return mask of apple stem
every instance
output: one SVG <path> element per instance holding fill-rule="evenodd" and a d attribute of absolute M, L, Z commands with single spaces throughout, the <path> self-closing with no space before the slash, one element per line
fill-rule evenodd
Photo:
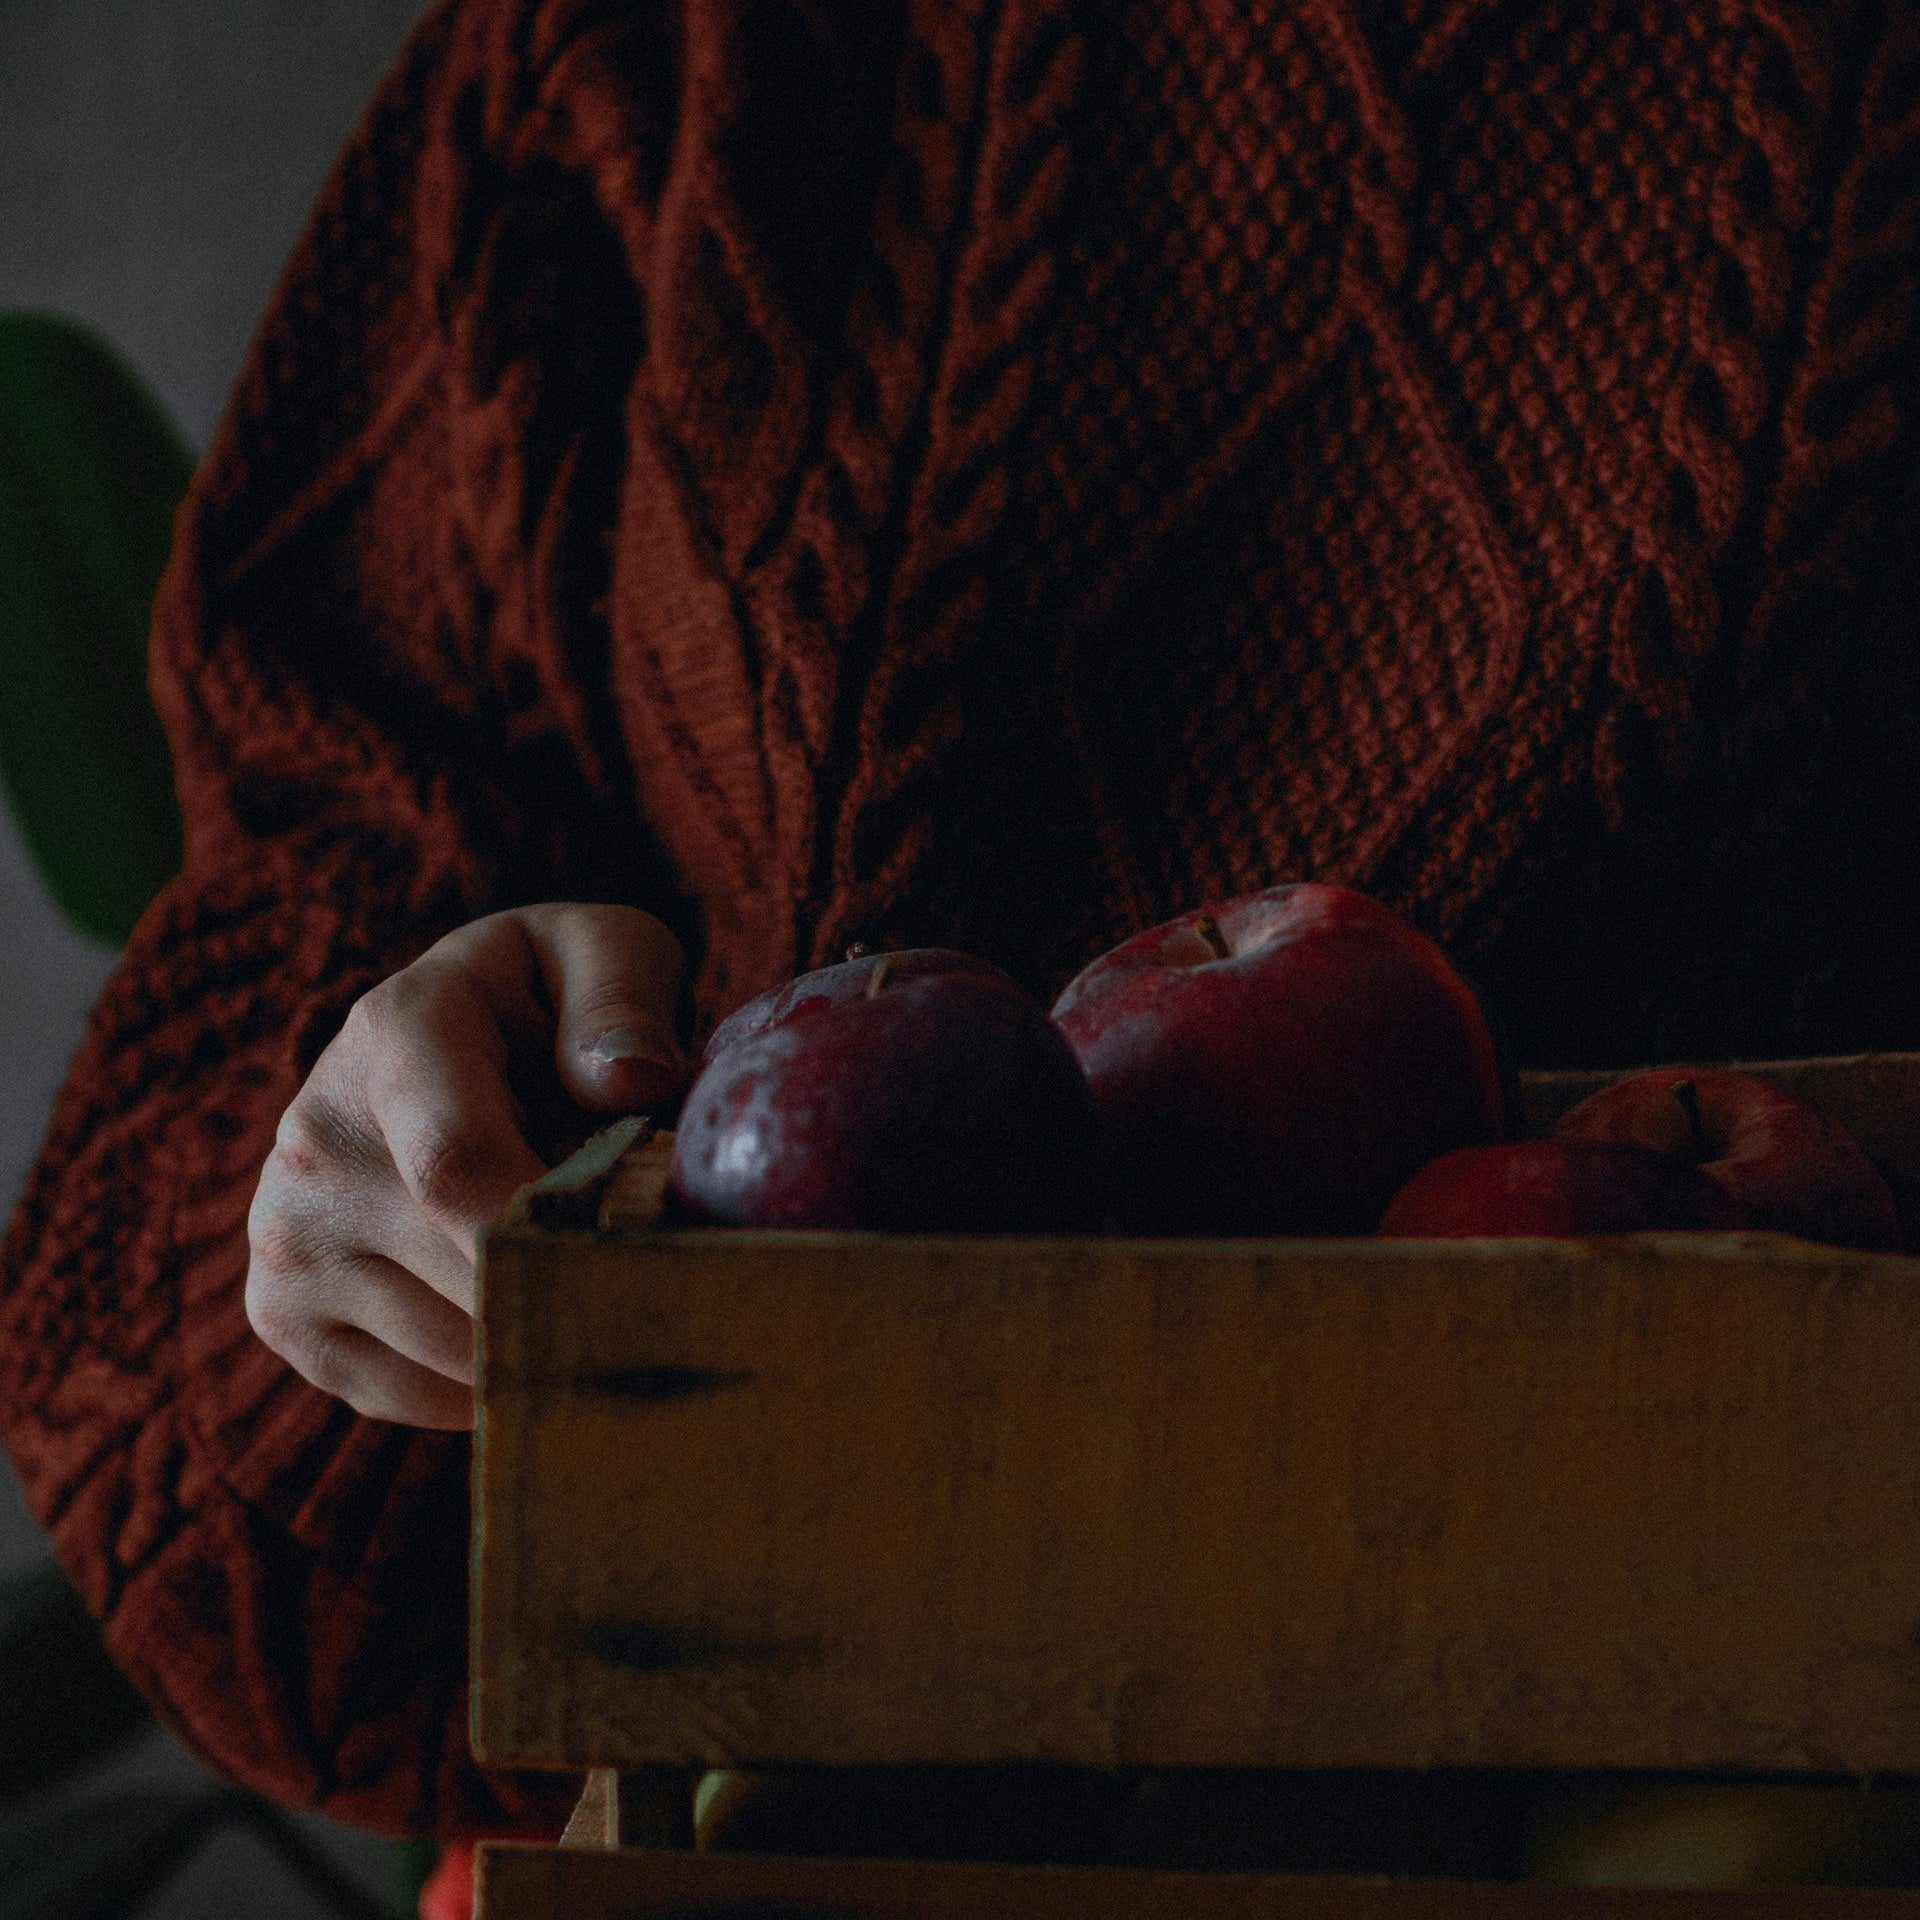
<path fill-rule="evenodd" d="M 1686 1117 L 1696 1163 L 1705 1163 L 1712 1155 L 1704 1126 L 1696 1083 L 1690 1078 L 1674 1082 L 1670 1090 Z"/>
<path fill-rule="evenodd" d="M 1218 958 L 1229 958 L 1229 949 L 1214 919 L 1208 913 L 1197 914 L 1191 924 L 1192 929 L 1205 942 Z"/>
<path fill-rule="evenodd" d="M 888 960 L 883 956 L 873 966 L 866 989 L 866 997 L 873 998 L 881 992 L 892 976 L 893 970 Z"/>

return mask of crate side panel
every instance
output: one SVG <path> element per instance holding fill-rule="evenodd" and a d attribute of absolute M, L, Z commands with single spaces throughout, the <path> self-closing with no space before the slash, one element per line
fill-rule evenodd
<path fill-rule="evenodd" d="M 525 1294 L 513 1371 L 491 1366 L 485 1460 L 477 1667 L 486 1757 L 500 1764 L 1054 1760 L 1087 1764 L 1754 1766 L 1862 1771 L 1920 1767 L 1920 1264 L 1772 1243 L 1295 1243 L 958 1242 L 655 1236 L 626 1243 L 557 1237 L 495 1272 Z"/>

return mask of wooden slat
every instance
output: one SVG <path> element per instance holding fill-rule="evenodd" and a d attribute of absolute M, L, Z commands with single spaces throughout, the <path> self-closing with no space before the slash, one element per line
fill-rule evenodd
<path fill-rule="evenodd" d="M 662 1129 L 635 1143 L 620 1159 L 601 1196 L 598 1223 L 603 1229 L 614 1230 L 648 1227 L 659 1221 L 669 1177 L 675 1133 Z"/>
<path fill-rule="evenodd" d="M 714 1234 L 547 1235 L 522 1227 L 490 1237 L 484 1262 L 474 1735 L 487 1762 L 537 1766 L 1039 1760 L 1089 1764 L 1755 1766 L 1861 1772 L 1920 1768 L 1920 1262 L 1756 1237 L 1487 1243 L 994 1241 Z"/>
<path fill-rule="evenodd" d="M 595 1768 L 589 1771 L 578 1800 L 558 1843 L 561 1848 L 599 1850 L 618 1848 L 621 1842 L 619 1812 L 619 1775 L 615 1769 Z"/>
<path fill-rule="evenodd" d="M 479 1849 L 477 1920 L 825 1920 L 1524 1920 L 1920 1920 L 1920 1894 L 1827 1890 L 1778 1891 L 1535 1887 L 999 1867 L 876 1861 L 801 1861 L 638 1853 L 578 1853 L 492 1844 Z"/>
<path fill-rule="evenodd" d="M 547 1228 L 594 1225 L 598 1219 L 601 1198 L 628 1160 L 643 1152 L 655 1131 L 647 1116 L 638 1115 L 622 1118 L 595 1134 L 560 1164 L 516 1194 L 509 1218 Z"/>

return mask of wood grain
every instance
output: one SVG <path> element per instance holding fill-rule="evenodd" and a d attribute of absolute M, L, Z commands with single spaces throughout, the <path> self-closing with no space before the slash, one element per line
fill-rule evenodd
<path fill-rule="evenodd" d="M 521 1189 L 513 1201 L 508 1218 L 547 1228 L 594 1225 L 600 1218 L 601 1198 L 629 1162 L 643 1157 L 647 1146 L 657 1133 L 645 1115 L 624 1117 L 600 1131 L 540 1179 Z"/>
<path fill-rule="evenodd" d="M 563 1849 L 617 1849 L 621 1843 L 619 1815 L 619 1778 L 617 1770 L 595 1767 L 588 1772 L 580 1797 L 557 1843 Z"/>
<path fill-rule="evenodd" d="M 479 1849 L 476 1920 L 826 1920 L 1199 1920 L 1920 1920 L 1920 1894 L 1826 1890 L 1672 1890 L 1506 1886 L 974 1866 L 904 1862 L 771 1860 L 625 1852 L 568 1853 L 491 1843 Z"/>
<path fill-rule="evenodd" d="M 490 1235 L 484 1255 L 474 1737 L 486 1762 L 537 1766 L 1049 1760 L 1087 1764 L 1741 1766 L 1862 1772 L 1920 1767 L 1920 1262 L 1757 1237 L 1482 1243 L 1005 1241 L 751 1234 L 547 1234 L 525 1226 Z"/>
<path fill-rule="evenodd" d="M 655 1131 L 623 1155 L 601 1196 L 598 1223 L 604 1229 L 615 1230 L 651 1226 L 660 1218 L 668 1182 L 675 1134 L 670 1130 Z"/>

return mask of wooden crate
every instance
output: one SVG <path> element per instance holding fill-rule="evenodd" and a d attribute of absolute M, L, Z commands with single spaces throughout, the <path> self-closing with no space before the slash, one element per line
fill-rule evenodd
<path fill-rule="evenodd" d="M 1175 1874 L 880 1861 L 812 1861 L 492 1846 L 481 1851 L 479 1912 L 487 1920 L 801 1920 L 1170 1920 L 1513 1920 L 1920 1920 L 1920 1895 L 1892 1892 L 1534 1887 L 1224 1874 Z"/>
<path fill-rule="evenodd" d="M 636 1134 L 558 1184 L 484 1245 L 474 1581 L 474 1744 L 487 1763 L 552 1767 L 1047 1761 L 1094 1766 L 1505 1766 L 1920 1771 L 1920 1259 L 1853 1254 L 1771 1236 L 1648 1236 L 1596 1242 L 1146 1241 L 664 1233 L 649 1227 L 660 1167 Z M 1846 1120 L 1909 1199 L 1920 1187 L 1920 1056 L 1768 1067 Z M 1608 1076 L 1540 1076 L 1525 1089 L 1537 1125 Z"/>

